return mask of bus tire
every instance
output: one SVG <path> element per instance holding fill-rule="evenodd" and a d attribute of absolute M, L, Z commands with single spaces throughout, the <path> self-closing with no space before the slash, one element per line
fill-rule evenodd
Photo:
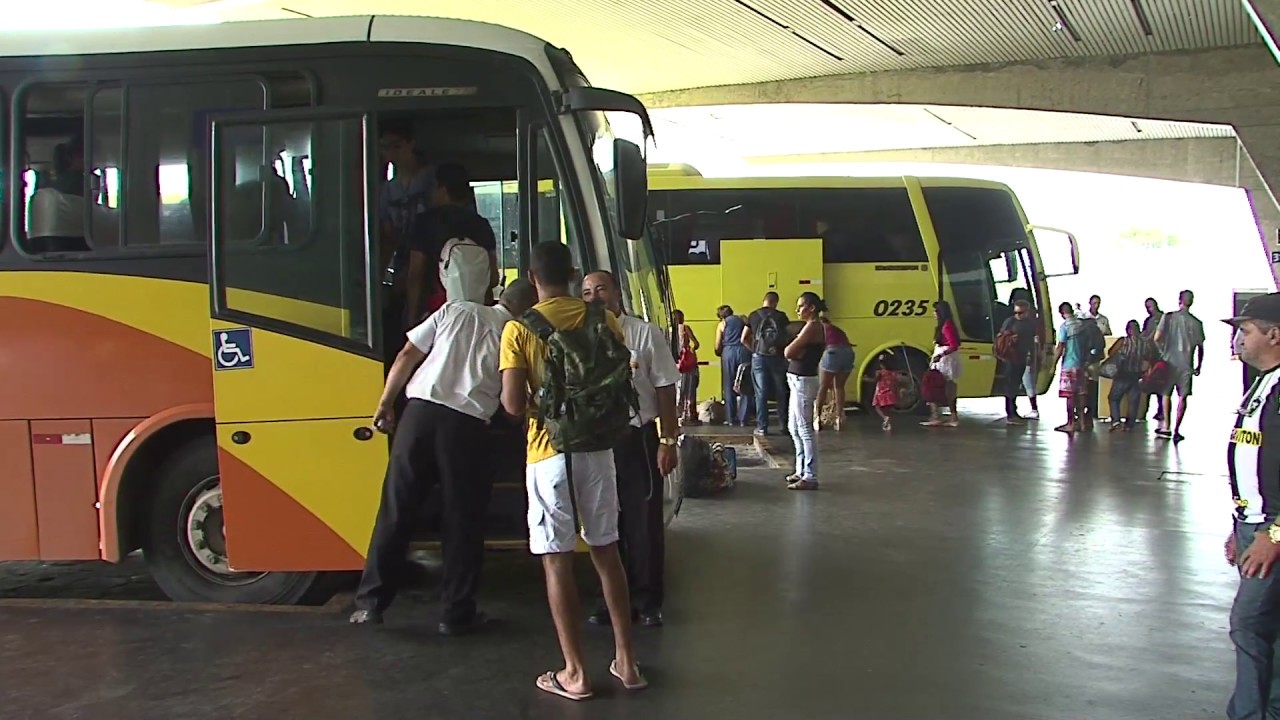
<path fill-rule="evenodd" d="M 899 394 L 899 403 L 893 410 L 893 414 L 906 415 L 924 415 L 928 413 L 928 405 L 923 401 L 922 384 L 924 374 L 928 369 L 930 361 L 929 357 L 918 349 L 900 346 L 887 351 L 890 355 L 888 367 L 901 375 L 904 381 L 900 383 Z M 870 364 L 864 373 L 862 395 L 868 408 L 875 393 L 875 366 Z"/>
<path fill-rule="evenodd" d="M 261 604 L 295 604 L 303 600 L 317 580 L 318 572 L 233 572 L 227 566 L 216 442 L 206 435 L 178 447 L 158 468 L 150 506 L 144 521 L 143 554 L 153 578 L 167 596 L 176 601 Z"/>

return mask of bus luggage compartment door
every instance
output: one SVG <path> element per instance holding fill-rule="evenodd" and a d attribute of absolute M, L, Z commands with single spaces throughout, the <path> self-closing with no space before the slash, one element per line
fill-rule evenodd
<path fill-rule="evenodd" d="M 373 157 L 362 113 L 319 108 L 224 115 L 212 121 L 211 255 L 213 380 L 222 507 L 228 565 L 235 571 L 303 571 L 360 569 L 377 509 L 388 452 L 386 437 L 373 431 L 371 416 L 384 382 L 378 331 L 379 261 L 366 208 L 372 206 L 368 158 Z M 303 157 L 310 167 L 308 195 L 275 172 L 290 157 Z"/>
<path fill-rule="evenodd" d="M 822 241 L 818 239 L 806 240 L 735 240 L 721 242 L 721 293 L 723 302 L 733 307 L 736 313 L 746 315 L 760 306 L 763 295 L 771 289 L 780 295 L 779 309 L 794 317 L 796 300 L 802 292 L 808 291 L 824 296 Z"/>

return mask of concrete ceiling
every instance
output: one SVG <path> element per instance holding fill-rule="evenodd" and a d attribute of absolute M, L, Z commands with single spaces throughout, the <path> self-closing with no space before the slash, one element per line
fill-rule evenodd
<path fill-rule="evenodd" d="M 173 15 L 212 20 L 241 20 L 365 14 L 433 15 L 486 21 L 519 28 L 569 49 L 595 84 L 635 93 L 905 69 L 1207 49 L 1257 44 L 1263 41 L 1239 0 L 363 0 L 148 0 Z M 703 162 L 707 157 L 767 157 L 959 146 L 1106 141 L 1233 136 L 1227 127 L 1098 116 L 981 108 L 912 106 L 884 104 L 674 108 L 654 111 L 660 137 L 654 160 Z"/>
<path fill-rule="evenodd" d="M 151 0 L 156 4 L 233 20 L 362 14 L 415 14 L 474 19 L 516 27 L 570 49 L 596 84 L 636 93 L 888 70 L 1141 53 L 1235 46 L 1262 42 L 1240 0 L 483 0 Z"/>
<path fill-rule="evenodd" d="M 1234 138 L 1235 132 L 1228 126 L 1147 120 L 1067 113 L 966 107 L 889 104 L 865 105 L 782 104 L 673 108 L 654 111 L 657 144 L 651 157 L 655 162 L 706 162 L 710 159 L 859 153 L 889 150 L 1000 145 L 1134 141 L 1179 138 Z"/>

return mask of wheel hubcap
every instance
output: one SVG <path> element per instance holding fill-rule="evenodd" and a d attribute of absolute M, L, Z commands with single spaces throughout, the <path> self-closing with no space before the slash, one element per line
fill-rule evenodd
<path fill-rule="evenodd" d="M 916 407 L 919 401 L 919 394 L 918 385 L 909 373 L 900 373 L 898 393 L 898 401 L 896 409 L 903 412 L 907 412 Z"/>
<path fill-rule="evenodd" d="M 193 568 L 207 579 L 222 585 L 245 585 L 260 579 L 266 573 L 242 573 L 233 571 L 230 567 L 227 553 L 223 507 L 223 499 L 218 476 L 213 476 L 204 480 L 191 490 L 184 504 L 182 546 Z"/>

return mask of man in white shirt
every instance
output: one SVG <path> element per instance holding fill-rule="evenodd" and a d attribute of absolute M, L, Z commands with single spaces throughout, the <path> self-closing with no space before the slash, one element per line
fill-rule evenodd
<path fill-rule="evenodd" d="M 492 487 L 492 468 L 479 463 L 495 455 L 486 445 L 488 426 L 499 409 L 501 388 L 499 368 L 500 339 L 506 323 L 531 308 L 536 297 L 532 284 L 520 279 L 507 286 L 497 307 L 467 302 L 448 302 L 407 334 L 408 340 L 392 365 L 374 417 L 375 428 L 394 435 L 381 501 L 350 623 L 379 623 L 395 595 L 415 519 L 433 484 L 440 483 L 445 504 L 442 515 L 443 578 L 441 584 L 443 615 L 438 629 L 447 636 L 475 630 L 486 619 L 475 608 L 484 548 L 483 526 Z M 403 388 L 410 401 L 397 421 L 394 405 Z"/>
<path fill-rule="evenodd" d="M 664 557 L 664 478 L 676 469 L 678 461 L 676 387 L 681 379 L 670 347 L 659 327 L 640 319 L 622 314 L 619 289 L 612 274 L 606 271 L 598 271 L 585 276 L 583 283 L 583 299 L 588 302 L 603 302 L 619 319 L 632 360 L 633 380 L 639 403 L 639 416 L 632 418 L 632 431 L 614 451 L 620 511 L 621 552 L 630 589 L 634 619 L 644 626 L 654 627 L 662 625 Z M 610 616 L 604 602 L 588 621 L 598 625 L 610 624 Z"/>
<path fill-rule="evenodd" d="M 1084 317 L 1094 319 L 1099 328 L 1104 336 L 1111 337 L 1112 333 L 1108 318 L 1104 315 L 1100 313 L 1100 308 L 1101 300 L 1100 296 L 1095 294 L 1090 297 L 1088 311 L 1084 313 Z"/>
<path fill-rule="evenodd" d="M 1100 312 L 1101 297 L 1095 294 L 1090 297 L 1088 310 L 1081 314 L 1082 318 L 1094 320 L 1098 328 L 1104 337 L 1111 337 L 1112 333 L 1108 318 Z M 1089 422 L 1091 422 L 1098 417 L 1099 393 L 1099 382 L 1097 377 L 1087 379 L 1088 395 L 1087 401 Z M 1115 422 L 1117 418 L 1111 418 L 1111 422 Z"/>

